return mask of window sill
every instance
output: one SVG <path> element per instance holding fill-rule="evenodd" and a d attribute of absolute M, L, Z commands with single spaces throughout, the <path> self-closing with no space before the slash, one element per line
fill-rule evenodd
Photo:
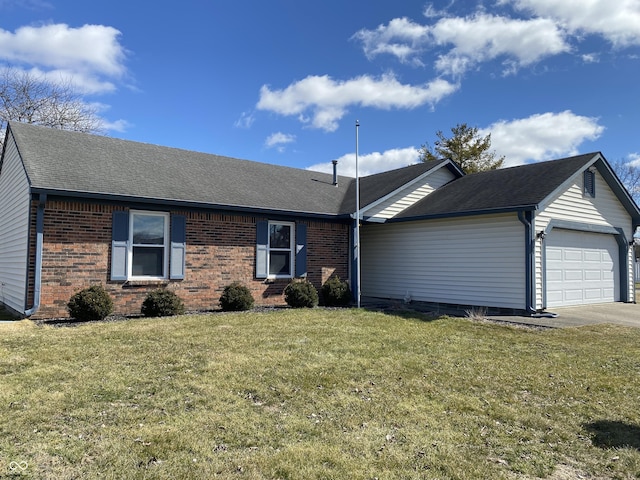
<path fill-rule="evenodd" d="M 136 279 L 134 280 L 129 280 L 125 281 L 123 286 L 125 287 L 129 286 L 133 287 L 140 286 L 165 286 L 170 283 L 168 279 Z"/>

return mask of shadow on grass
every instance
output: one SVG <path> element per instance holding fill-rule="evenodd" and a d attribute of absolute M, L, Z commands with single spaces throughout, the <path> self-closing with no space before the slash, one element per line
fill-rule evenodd
<path fill-rule="evenodd" d="M 604 449 L 609 448 L 632 448 L 640 451 L 640 426 L 629 424 L 624 422 L 607 420 L 594 421 L 583 425 L 592 434 L 592 443 L 596 446 Z"/>
<path fill-rule="evenodd" d="M 378 312 L 403 318 L 428 322 L 436 320 L 442 317 L 444 313 L 435 312 L 428 309 L 418 308 L 413 308 L 400 302 L 388 301 L 390 302 L 368 302 L 363 304 L 362 309 L 373 312 Z"/>

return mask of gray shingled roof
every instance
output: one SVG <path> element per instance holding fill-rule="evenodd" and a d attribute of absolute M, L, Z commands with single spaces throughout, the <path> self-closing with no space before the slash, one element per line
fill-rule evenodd
<path fill-rule="evenodd" d="M 395 219 L 405 219 L 419 217 L 431 217 L 482 212 L 511 210 L 536 207 L 564 182 L 578 172 L 584 170 L 585 166 L 600 154 L 595 152 L 562 159 L 477 173 L 462 177 L 442 187 L 404 211 Z"/>
<path fill-rule="evenodd" d="M 405 185 L 428 171 L 435 170 L 445 163 L 450 163 L 447 159 L 437 161 L 423 162 L 405 167 L 371 175 L 360 178 L 360 202 L 362 207 L 370 204 Z M 346 194 L 342 209 L 348 212 L 355 212 L 356 208 L 355 195 L 356 186 L 354 180 Z M 459 176 L 462 173 L 450 164 L 448 167 L 456 171 Z"/>
<path fill-rule="evenodd" d="M 346 217 L 355 211 L 355 179 L 340 175 L 337 186 L 333 186 L 331 174 L 274 165 L 76 132 L 71 132 L 10 121 L 9 128 L 15 139 L 33 191 L 154 202 L 164 202 L 212 207 Z M 461 177 L 440 188 L 392 220 L 401 220 L 523 208 L 536 206 L 565 181 L 588 164 L 599 153 L 591 153 L 564 159 L 490 171 Z M 400 188 L 421 175 L 446 163 L 442 160 L 418 164 L 361 178 L 360 189 L 362 208 Z M 601 172 L 613 187 L 628 211 L 638 218 L 638 209 L 610 169 L 606 166 Z"/>
<path fill-rule="evenodd" d="M 242 208 L 326 215 L 348 215 L 355 210 L 355 179 L 340 175 L 337 186 L 332 185 L 333 175 L 311 171 L 118 139 L 14 122 L 10 122 L 10 129 L 15 139 L 33 189 L 42 191 L 140 199 L 148 201 L 184 202 L 206 206 Z M 431 165 L 421 164 L 361 178 L 361 202 L 363 206 L 386 195 L 421 173 L 438 166 L 438 161 Z"/>
<path fill-rule="evenodd" d="M 342 177 L 337 187 L 332 184 L 332 175 L 292 168 L 123 140 L 114 138 L 60 130 L 12 122 L 10 126 L 25 166 L 32 188 L 51 191 L 70 192 L 200 204 L 334 215 L 338 213 L 350 179 Z"/>

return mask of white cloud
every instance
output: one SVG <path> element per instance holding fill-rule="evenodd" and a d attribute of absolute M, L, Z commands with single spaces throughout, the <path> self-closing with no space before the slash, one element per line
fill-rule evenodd
<path fill-rule="evenodd" d="M 447 12 L 446 7 L 440 10 L 434 7 L 434 6 L 431 2 L 424 7 L 423 14 L 426 18 L 431 18 L 442 17 L 447 16 Z M 455 0 L 451 0 L 449 7 L 455 2 Z"/>
<path fill-rule="evenodd" d="M 51 24 L 37 27 L 29 26 L 20 27 L 14 33 L 0 29 L 0 60 L 19 66 L 28 65 L 52 78 L 59 77 L 71 82 L 85 93 L 99 93 L 115 90 L 113 80 L 122 78 L 126 72 L 124 62 L 126 54 L 124 47 L 119 43 L 120 32 L 112 27 L 100 25 L 85 25 L 76 29 L 64 24 Z"/>
<path fill-rule="evenodd" d="M 254 116 L 253 112 L 242 112 L 240 118 L 234 122 L 234 127 L 240 128 L 249 129 L 253 124 L 255 120 L 255 116 Z"/>
<path fill-rule="evenodd" d="M 102 129 L 109 131 L 115 131 L 121 133 L 127 131 L 131 127 L 131 123 L 123 119 L 118 119 L 120 120 L 110 121 L 104 120 L 102 124 Z"/>
<path fill-rule="evenodd" d="M 599 57 L 597 53 L 591 53 L 589 54 L 584 54 L 581 56 L 583 61 L 586 63 L 598 63 L 599 61 Z"/>
<path fill-rule="evenodd" d="M 420 65 L 423 63 L 415 56 L 421 52 L 421 45 L 425 43 L 428 39 L 429 30 L 428 27 L 420 25 L 406 18 L 397 18 L 390 21 L 388 25 L 380 25 L 374 30 L 363 29 L 354 34 L 352 39 L 361 40 L 365 54 L 369 59 L 381 54 L 390 54 L 396 57 L 403 63 L 412 62 Z"/>
<path fill-rule="evenodd" d="M 545 18 L 552 19 L 574 34 L 594 34 L 602 36 L 614 46 L 622 47 L 632 45 L 640 45 L 640 2 L 636 0 L 528 0 L 501 0 L 501 4 L 511 3 L 517 8 Z"/>
<path fill-rule="evenodd" d="M 278 132 L 270 135 L 265 141 L 265 147 L 270 148 L 277 147 L 279 151 L 283 151 L 282 146 L 291 143 L 295 142 L 295 135 L 282 133 L 283 132 Z"/>
<path fill-rule="evenodd" d="M 551 112 L 533 115 L 526 118 L 507 121 L 501 120 L 477 132 L 483 136 L 491 132 L 491 147 L 499 155 L 505 155 L 505 166 L 513 166 L 522 164 L 532 161 L 546 160 L 557 157 L 577 154 L 579 145 L 587 140 L 592 141 L 597 139 L 604 131 L 604 127 L 598 124 L 598 118 L 577 115 L 568 110 L 558 113 Z"/>
<path fill-rule="evenodd" d="M 635 167 L 640 167 L 640 153 L 635 152 L 637 153 L 632 153 L 628 155 L 628 158 L 626 164 Z"/>
<path fill-rule="evenodd" d="M 428 50 L 438 56 L 433 66 L 442 74 L 458 77 L 479 64 L 497 59 L 503 59 L 503 74 L 512 74 L 522 67 L 531 65 L 547 57 L 576 51 L 577 47 L 570 44 L 571 39 L 579 41 L 585 34 L 599 35 L 617 47 L 640 45 L 640 0 L 616 0 L 615 5 L 609 0 L 499 0 L 495 3 L 500 6 L 513 6 L 518 12 L 521 18 L 488 14 L 482 6 L 477 7 L 475 12 L 466 16 L 454 16 L 447 14 L 446 10 L 436 10 L 431 3 L 426 6 L 423 13 L 429 23 L 423 25 L 406 18 L 397 18 L 372 30 L 362 29 L 351 38 L 361 41 L 365 55 L 371 59 L 378 55 L 387 54 L 394 56 L 401 62 L 423 65 L 422 54 Z M 593 55 L 581 55 L 586 62 L 593 62 L 598 58 Z"/>
<path fill-rule="evenodd" d="M 375 152 L 358 156 L 358 172 L 360 177 L 407 166 L 419 162 L 419 151 L 413 147 L 388 150 L 384 152 Z M 353 178 L 356 176 L 355 157 L 355 153 L 350 153 L 338 158 L 338 174 L 342 176 L 348 176 Z M 332 173 L 333 169 L 331 162 L 311 165 L 306 169 L 327 173 Z"/>
<path fill-rule="evenodd" d="M 423 64 L 418 55 L 428 48 L 450 48 L 447 52 L 440 54 L 435 64 L 436 69 L 444 74 L 458 76 L 463 74 L 474 65 L 501 57 L 506 57 L 510 73 L 518 67 L 532 64 L 546 57 L 569 51 L 571 47 L 566 43 L 563 29 L 552 20 L 544 18 L 516 19 L 479 12 L 471 16 L 463 17 L 442 17 L 432 25 L 421 25 L 406 18 L 395 18 L 386 25 L 380 25 L 374 30 L 361 30 L 352 37 L 362 42 L 365 54 L 369 59 L 381 54 L 391 54 L 404 63 Z M 441 13 L 427 8 L 424 15 L 433 19 Z"/>
<path fill-rule="evenodd" d="M 604 132 L 604 127 L 598 124 L 598 119 L 574 114 L 570 110 L 557 113 L 550 112 L 510 121 L 500 121 L 477 131 L 481 137 L 491 133 L 491 148 L 500 156 L 505 156 L 505 167 L 519 165 L 534 161 L 540 161 L 578 154 L 578 146 L 585 141 L 594 141 Z M 360 177 L 407 166 L 420 162 L 419 150 L 413 146 L 361 155 L 357 158 Z M 355 153 L 350 153 L 338 158 L 338 174 L 355 178 Z M 306 167 L 307 169 L 331 174 L 333 166 L 330 161 Z M 640 166 L 640 154 L 633 154 L 628 156 L 630 162 L 636 161 Z"/>
<path fill-rule="evenodd" d="M 539 18 L 537 19 L 523 20 L 485 14 L 478 14 L 471 17 L 454 17 L 441 19 L 430 29 L 436 45 L 452 45 L 452 49 L 447 54 L 441 55 L 436 63 L 436 68 L 443 73 L 453 75 L 460 75 L 472 66 L 478 63 L 505 57 L 518 67 L 532 64 L 546 57 L 570 51 L 570 47 L 564 40 L 562 30 L 551 20 Z"/>
<path fill-rule="evenodd" d="M 355 105 L 363 107 L 371 107 L 381 109 L 412 109 L 428 104 L 433 105 L 446 96 L 456 91 L 458 86 L 442 79 L 436 79 L 426 84 L 413 86 L 400 83 L 391 73 L 377 78 L 366 75 L 344 81 L 337 81 L 328 76 L 309 76 L 281 90 L 271 90 L 266 84 L 261 88 L 258 109 L 271 111 L 286 116 L 297 115 L 300 121 L 307 123 L 312 127 L 334 132 L 338 126 L 338 122 L 347 112 L 348 107 Z M 311 117 L 305 114 L 310 111 Z"/>

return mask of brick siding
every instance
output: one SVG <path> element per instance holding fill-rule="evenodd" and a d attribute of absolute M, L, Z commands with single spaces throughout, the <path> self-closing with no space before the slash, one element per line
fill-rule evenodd
<path fill-rule="evenodd" d="M 112 211 L 128 209 L 119 205 L 60 200 L 47 200 L 44 221 L 43 259 L 40 308 L 33 318 L 55 318 L 69 316 L 65 305 L 75 292 L 94 284 L 103 284 L 114 299 L 114 314 L 140 314 L 141 305 L 148 292 L 158 288 L 166 288 L 175 291 L 183 300 L 187 310 L 204 311 L 218 308 L 218 301 L 224 287 L 234 281 L 239 280 L 249 287 L 258 305 L 276 305 L 285 304 L 282 293 L 289 280 L 264 280 L 255 278 L 256 222 L 269 218 L 246 215 L 234 215 L 205 211 L 170 210 L 171 214 L 186 215 L 186 260 L 185 279 L 154 282 L 114 282 L 110 280 Z M 349 228 L 348 224 L 323 221 L 303 220 L 307 225 L 307 258 L 308 278 L 318 289 L 333 273 L 347 280 L 349 269 Z M 33 303 L 34 267 L 29 272 L 29 304 Z M 31 258 L 30 266 L 34 264 L 35 240 L 35 223 L 32 221 Z M 32 218 L 35 218 L 35 202 L 32 209 Z"/>

